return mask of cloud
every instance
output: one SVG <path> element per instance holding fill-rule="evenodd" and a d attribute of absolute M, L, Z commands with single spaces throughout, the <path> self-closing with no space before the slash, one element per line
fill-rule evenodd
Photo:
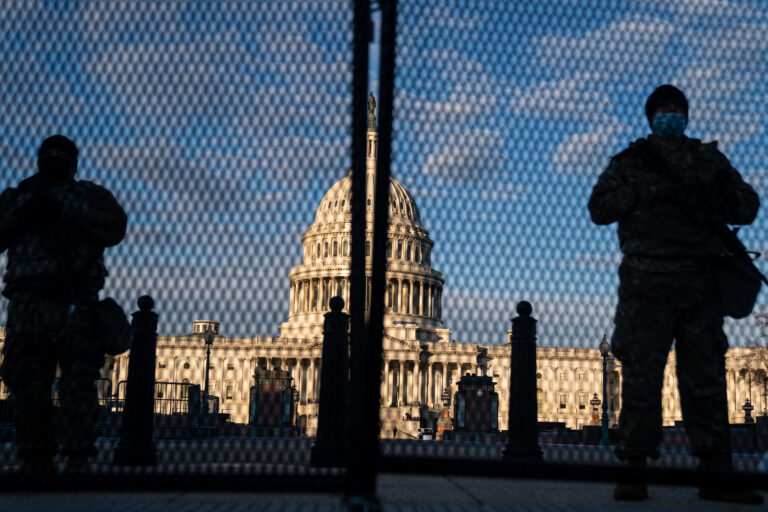
<path fill-rule="evenodd" d="M 537 39 L 533 46 L 533 58 L 542 65 L 569 77 L 576 73 L 588 73 L 608 79 L 617 75 L 622 76 L 630 72 L 636 74 L 646 73 L 657 63 L 663 61 L 666 48 L 675 31 L 675 27 L 669 21 L 648 17 L 632 16 L 626 19 L 617 20 L 580 36 L 547 35 Z"/>
<path fill-rule="evenodd" d="M 720 18 L 736 15 L 742 15 L 754 12 L 748 5 L 737 5 L 726 0 L 679 0 L 672 2 L 665 0 L 634 0 L 639 4 L 645 6 L 651 6 L 664 9 L 668 9 L 673 11 L 680 15 L 688 17 L 717 16 Z"/>
<path fill-rule="evenodd" d="M 558 145 L 554 153 L 553 160 L 554 169 L 561 174 L 570 175 L 594 175 L 606 166 L 609 155 L 616 150 L 621 141 L 619 136 L 625 128 L 621 123 L 615 122 L 610 125 L 606 125 L 587 132 L 577 133 L 570 135 Z"/>
<path fill-rule="evenodd" d="M 489 130 L 480 129 L 466 132 L 449 133 L 435 144 L 436 149 L 428 155 L 422 169 L 425 174 L 463 181 L 481 182 L 493 176 L 498 175 L 500 170 L 507 164 L 508 159 L 504 152 L 504 141 L 499 133 Z"/>
<path fill-rule="evenodd" d="M 509 107 L 513 113 L 533 117 L 573 118 L 588 121 L 601 121 L 606 119 L 608 111 L 613 107 L 613 103 L 607 94 L 601 90 L 602 76 L 589 72 L 579 72 L 571 76 L 550 81 L 541 82 L 524 89 L 519 89 L 517 94 L 510 98 Z"/>

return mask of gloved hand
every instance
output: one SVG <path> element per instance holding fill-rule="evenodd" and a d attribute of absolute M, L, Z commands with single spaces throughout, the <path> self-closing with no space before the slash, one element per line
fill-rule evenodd
<path fill-rule="evenodd" d="M 48 193 L 43 192 L 35 194 L 16 211 L 21 224 L 30 229 L 39 229 L 49 226 L 57 221 L 60 217 L 63 209 L 57 199 Z"/>

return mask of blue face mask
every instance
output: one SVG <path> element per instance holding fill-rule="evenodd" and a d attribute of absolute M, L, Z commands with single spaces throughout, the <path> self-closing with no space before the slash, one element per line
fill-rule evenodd
<path fill-rule="evenodd" d="M 654 115 L 651 127 L 654 134 L 664 137 L 678 137 L 682 136 L 687 126 L 688 119 L 684 114 L 676 112 L 662 112 Z"/>

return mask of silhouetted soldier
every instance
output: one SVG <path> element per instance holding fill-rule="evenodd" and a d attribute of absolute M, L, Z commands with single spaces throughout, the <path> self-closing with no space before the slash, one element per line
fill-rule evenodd
<path fill-rule="evenodd" d="M 99 308 L 98 293 L 103 287 L 107 273 L 103 261 L 104 248 L 118 244 L 124 237 L 127 221 L 126 214 L 110 192 L 92 182 L 75 180 L 78 152 L 76 145 L 64 136 L 56 135 L 46 139 L 38 149 L 36 174 L 20 182 L 18 188 L 7 188 L 0 196 L 0 252 L 8 250 L 4 294 L 9 300 L 2 375 L 14 398 L 16 413 L 17 448 L 23 471 L 54 473 L 53 458 L 56 452 L 56 438 L 52 422 L 51 388 L 58 366 L 60 370 L 59 393 L 63 416 L 62 448 L 72 467 L 82 466 L 95 452 L 94 442 L 97 399 L 95 382 L 104 363 L 105 352 L 96 317 Z"/>
<path fill-rule="evenodd" d="M 622 363 L 623 381 L 620 426 L 622 440 L 616 451 L 619 458 L 642 471 L 648 457 L 657 458 L 662 426 L 661 394 L 665 364 L 674 338 L 681 405 L 685 426 L 694 455 L 699 457 L 701 470 L 727 471 L 732 468 L 725 374 L 725 353 L 729 344 L 724 333 L 720 296 L 713 274 L 714 256 L 723 252 L 723 241 L 709 226 L 752 223 L 759 208 L 759 197 L 717 148 L 716 142 L 706 143 L 684 136 L 688 118 L 688 103 L 684 93 L 669 84 L 658 87 L 646 101 L 645 113 L 653 133 L 632 143 L 628 148 L 614 156 L 594 187 L 588 204 L 593 223 L 604 225 L 618 222 L 618 233 L 623 259 L 619 269 L 620 285 L 611 350 Z M 759 504 L 762 496 L 748 489 L 717 488 L 701 485 L 699 491 L 701 498 Z M 615 499 L 647 499 L 646 484 L 620 482 L 615 489 Z"/>

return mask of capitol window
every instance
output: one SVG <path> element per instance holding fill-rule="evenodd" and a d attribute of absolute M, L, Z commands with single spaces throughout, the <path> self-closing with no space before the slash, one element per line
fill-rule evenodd
<path fill-rule="evenodd" d="M 329 246 L 328 242 L 324 242 L 323 258 L 324 257 L 328 258 Z"/>
<path fill-rule="evenodd" d="M 403 246 L 403 242 L 402 240 L 398 240 L 397 243 L 397 249 L 396 258 L 398 259 L 402 259 Z"/>
<path fill-rule="evenodd" d="M 418 263 L 422 262 L 421 261 L 421 252 L 420 243 L 416 241 L 415 246 L 415 261 Z"/>
<path fill-rule="evenodd" d="M 387 240 L 386 247 L 386 256 L 387 258 L 391 258 L 392 254 L 392 244 L 391 240 Z"/>
<path fill-rule="evenodd" d="M 333 242 L 333 255 L 334 257 L 338 256 L 338 243 L 335 239 Z"/>
<path fill-rule="evenodd" d="M 342 246 L 342 248 L 343 256 L 347 256 L 349 251 L 348 250 L 348 241 L 346 240 L 344 240 Z"/>
<path fill-rule="evenodd" d="M 409 241 L 406 246 L 406 260 L 410 261 L 411 260 L 412 248 L 412 242 Z"/>
<path fill-rule="evenodd" d="M 366 257 L 370 256 L 371 248 L 371 246 L 370 241 L 366 241 L 365 244 L 365 255 Z"/>
<path fill-rule="evenodd" d="M 559 394 L 559 408 L 563 410 L 567 408 L 567 396 L 568 395 L 560 393 L 562 394 Z"/>
<path fill-rule="evenodd" d="M 190 364 L 189 362 L 185 362 L 183 365 L 183 368 L 186 369 L 190 369 Z"/>

